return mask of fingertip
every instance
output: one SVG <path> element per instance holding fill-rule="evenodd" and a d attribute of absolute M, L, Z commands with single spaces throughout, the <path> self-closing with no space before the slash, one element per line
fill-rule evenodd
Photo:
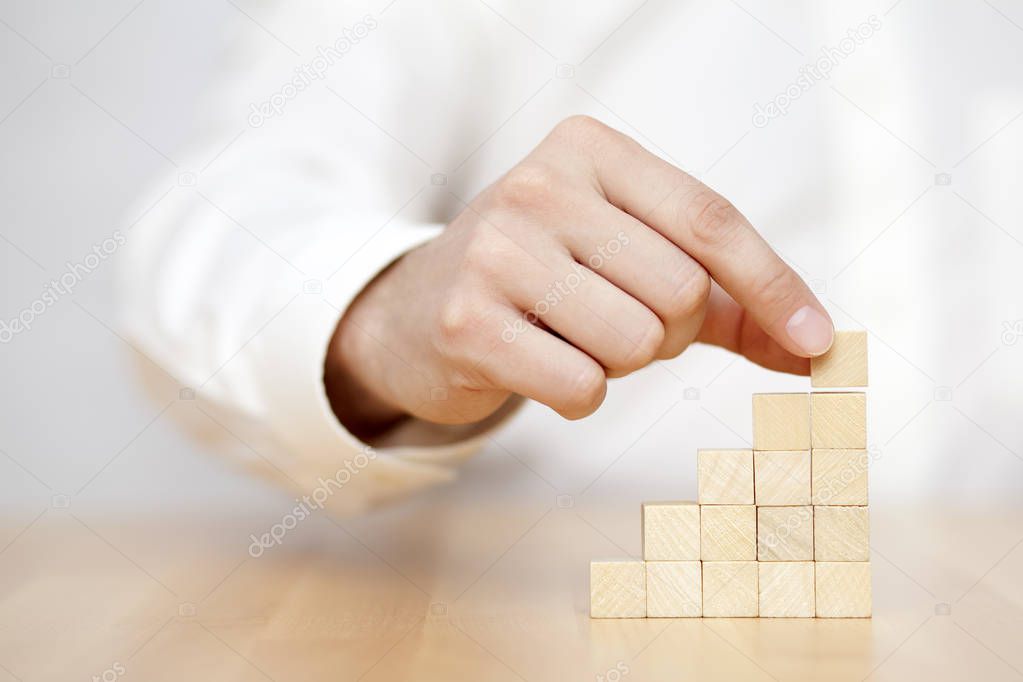
<path fill-rule="evenodd" d="M 805 356 L 814 357 L 824 354 L 829 350 L 834 340 L 834 325 L 830 318 L 825 313 L 810 305 L 805 305 L 792 314 L 786 323 L 785 330 L 790 340 Z"/>

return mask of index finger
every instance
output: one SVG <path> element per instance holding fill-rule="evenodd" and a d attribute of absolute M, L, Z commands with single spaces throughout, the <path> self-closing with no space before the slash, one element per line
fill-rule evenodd
<path fill-rule="evenodd" d="M 648 151 L 630 138 L 601 124 L 592 122 L 604 130 L 599 142 L 590 148 L 596 180 L 609 202 L 632 215 L 663 235 L 699 262 L 766 332 L 788 351 L 801 356 L 817 356 L 827 351 L 833 341 L 834 327 L 829 315 L 800 277 L 778 256 L 738 210 L 724 198 L 694 178 Z"/>

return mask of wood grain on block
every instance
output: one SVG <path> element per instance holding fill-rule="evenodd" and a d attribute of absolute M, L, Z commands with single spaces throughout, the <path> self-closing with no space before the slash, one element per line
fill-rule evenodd
<path fill-rule="evenodd" d="M 700 449 L 698 453 L 698 497 L 700 504 L 754 504 L 754 470 L 752 450 L 718 450 Z"/>
<path fill-rule="evenodd" d="M 814 562 L 810 561 L 801 562 L 758 562 L 759 617 L 797 617 L 812 618 L 815 614 L 815 593 Z"/>
<path fill-rule="evenodd" d="M 809 449 L 801 451 L 754 451 L 755 473 L 755 504 L 762 506 L 809 505 L 811 495 L 811 458 Z"/>
<path fill-rule="evenodd" d="M 811 386 L 816 387 L 864 387 L 868 386 L 867 335 L 865 331 L 839 331 L 835 333 L 833 345 L 827 353 L 811 359 Z"/>
<path fill-rule="evenodd" d="M 813 508 L 809 506 L 794 506 L 790 507 L 757 507 L 757 559 L 763 562 L 793 562 L 812 561 L 814 557 L 814 536 L 813 531 L 814 519 Z"/>
<path fill-rule="evenodd" d="M 701 559 L 712 561 L 752 561 L 756 559 L 756 508 L 752 505 L 701 505 Z"/>
<path fill-rule="evenodd" d="M 813 449 L 812 454 L 812 504 L 817 505 L 868 505 L 868 452 L 863 449 Z"/>
<path fill-rule="evenodd" d="M 700 561 L 650 561 L 646 563 L 647 607 L 647 617 L 700 617 L 702 613 L 702 570 Z"/>
<path fill-rule="evenodd" d="M 809 394 L 801 393 L 789 393 L 785 394 L 753 394 L 753 420 L 754 450 L 766 451 L 771 450 L 810 450 L 810 417 Z"/>
<path fill-rule="evenodd" d="M 708 617 L 756 617 L 758 612 L 759 597 L 758 592 L 758 563 L 754 561 L 703 561 L 702 565 L 703 569 L 703 616 Z"/>
<path fill-rule="evenodd" d="M 864 393 L 850 392 L 832 392 L 830 393 L 813 393 L 811 397 L 812 440 L 813 448 L 828 449 L 866 449 L 866 398 Z"/>
<path fill-rule="evenodd" d="M 814 506 L 814 558 L 818 561 L 836 561 L 859 562 L 869 560 L 869 529 L 868 506 Z"/>
<path fill-rule="evenodd" d="M 644 618 L 646 614 L 646 569 L 643 561 L 627 560 L 614 560 L 610 561 L 593 561 L 590 565 L 590 588 L 591 596 L 590 615 L 594 618 Z"/>
<path fill-rule="evenodd" d="M 693 502 L 646 502 L 642 506 L 643 542 L 643 558 L 648 561 L 698 561 L 700 557 L 700 506 Z"/>
<path fill-rule="evenodd" d="M 870 617 L 872 600 L 871 591 L 871 571 L 869 562 L 815 562 L 815 589 L 816 615 L 821 618 Z"/>

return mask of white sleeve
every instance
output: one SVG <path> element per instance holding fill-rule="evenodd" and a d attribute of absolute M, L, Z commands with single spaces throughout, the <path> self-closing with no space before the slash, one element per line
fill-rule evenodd
<path fill-rule="evenodd" d="M 121 277 L 123 324 L 134 345 L 196 396 L 196 407 L 228 437 L 218 439 L 222 452 L 239 456 L 248 469 L 267 476 L 303 495 L 330 491 L 321 505 L 338 514 L 353 514 L 374 503 L 452 478 L 454 464 L 478 450 L 490 430 L 522 401 L 514 400 L 486 422 L 462 427 L 438 426 L 415 420 L 402 424 L 372 450 L 343 428 L 329 406 L 323 382 L 324 355 L 341 314 L 366 283 L 400 255 L 438 234 L 443 226 L 409 220 L 390 203 L 373 199 L 373 185 L 384 181 L 332 157 L 345 152 L 316 141 L 250 130 L 192 187 L 187 176 L 157 202 L 128 233 Z"/>

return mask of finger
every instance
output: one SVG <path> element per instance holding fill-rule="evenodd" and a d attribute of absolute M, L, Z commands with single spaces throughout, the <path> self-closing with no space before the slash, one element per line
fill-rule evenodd
<path fill-rule="evenodd" d="M 808 375 L 810 371 L 810 360 L 791 353 L 773 339 L 725 292 L 719 286 L 713 286 L 708 302 L 706 318 L 696 341 L 716 345 L 744 356 L 754 362 L 769 369 L 800 375 Z"/>
<path fill-rule="evenodd" d="M 506 322 L 499 341 L 476 365 L 474 370 L 490 388 L 510 391 L 547 405 L 567 419 L 578 419 L 593 413 L 601 404 L 606 394 L 606 376 L 602 367 L 589 356 L 572 345 L 524 321 L 519 311 L 508 308 L 504 316 Z"/>
<path fill-rule="evenodd" d="M 505 294 L 512 305 L 519 308 L 528 322 L 538 321 L 587 354 L 615 375 L 622 375 L 643 367 L 653 359 L 664 337 L 664 328 L 657 316 L 641 303 L 590 269 L 575 261 L 566 253 L 554 260 L 556 264 L 550 267 L 531 259 L 524 259 L 519 265 L 518 276 L 506 284 Z"/>
<path fill-rule="evenodd" d="M 597 181 L 609 201 L 658 231 L 701 263 L 711 275 L 753 318 L 761 328 L 790 352 L 803 356 L 819 356 L 831 346 L 834 330 L 830 317 L 798 275 L 782 261 L 739 211 L 720 195 L 682 171 L 654 155 L 626 136 L 604 126 L 600 136 L 592 129 L 603 124 L 587 124 L 600 144 L 576 145 L 590 155 Z"/>
<path fill-rule="evenodd" d="M 566 246 L 575 258 L 642 303 L 658 316 L 665 330 L 664 338 L 655 355 L 663 359 L 677 356 L 693 341 L 702 325 L 705 306 L 712 282 L 702 266 L 671 242 L 630 215 L 603 201 L 578 204 L 566 227 L 556 230 L 556 235 Z"/>

